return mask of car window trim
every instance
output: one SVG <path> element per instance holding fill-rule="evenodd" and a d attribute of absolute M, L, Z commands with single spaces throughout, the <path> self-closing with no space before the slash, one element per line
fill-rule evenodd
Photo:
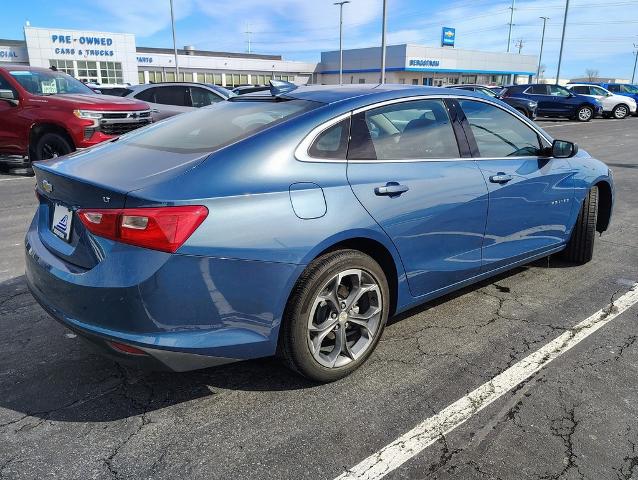
<path fill-rule="evenodd" d="M 468 161 L 526 159 L 537 158 L 547 158 L 540 156 L 487 157 L 465 157 L 437 159 L 433 158 L 397 160 L 344 159 L 315 158 L 310 156 L 307 151 L 321 133 L 343 120 L 359 113 L 389 105 L 419 100 L 441 99 L 442 101 L 464 99 L 477 101 L 494 106 L 504 111 L 534 130 L 540 138 L 551 145 L 553 140 L 526 118 L 518 116 L 504 107 L 492 101 L 488 98 L 479 98 L 475 96 L 463 95 L 431 95 L 420 95 L 387 100 L 364 106 L 342 114 L 324 122 L 311 130 L 300 143 L 295 150 L 294 155 L 298 161 L 310 163 L 406 163 Z"/>

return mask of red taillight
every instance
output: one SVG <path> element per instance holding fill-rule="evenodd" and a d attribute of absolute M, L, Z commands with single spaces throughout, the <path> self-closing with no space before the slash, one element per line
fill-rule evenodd
<path fill-rule="evenodd" d="M 125 344 L 117 342 L 111 341 L 107 341 L 108 345 L 115 350 L 121 353 L 124 353 L 129 355 L 146 356 L 147 354 L 146 352 L 138 348 Z"/>
<path fill-rule="evenodd" d="M 171 207 L 116 209 L 83 209 L 78 211 L 79 218 L 87 229 L 93 234 L 121 242 L 146 248 L 173 253 L 184 243 L 201 224 L 208 215 L 208 209 L 203 206 L 177 206 Z"/>

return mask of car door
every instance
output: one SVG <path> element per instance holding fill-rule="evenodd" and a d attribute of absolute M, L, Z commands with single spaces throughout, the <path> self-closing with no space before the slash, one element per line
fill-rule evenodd
<path fill-rule="evenodd" d="M 538 103 L 537 112 L 540 116 L 550 116 L 556 114 L 556 107 L 553 97 L 549 95 L 548 85 L 541 84 L 537 84 L 529 87 L 524 93 Z"/>
<path fill-rule="evenodd" d="M 459 105 L 463 112 L 463 123 L 467 136 L 489 189 L 489 212 L 487 218 L 483 251 L 483 271 L 490 271 L 560 246 L 568 240 L 571 214 L 574 200 L 574 170 L 567 159 L 556 159 L 544 156 L 550 144 L 530 125 L 499 106 L 477 100 L 459 99 Z"/>
<path fill-rule="evenodd" d="M 566 88 L 558 85 L 548 85 L 549 91 L 553 104 L 553 110 L 556 115 L 563 116 L 570 116 L 573 114 L 578 102 L 572 100 L 574 94 L 570 93 Z"/>
<path fill-rule="evenodd" d="M 190 86 L 189 91 L 191 102 L 191 106 L 194 108 L 199 108 L 213 104 L 224 100 L 221 96 L 214 92 L 210 90 L 200 87 L 194 86 Z"/>
<path fill-rule="evenodd" d="M 394 243 L 404 264 L 411 293 L 416 297 L 437 291 L 478 274 L 481 266 L 481 250 L 487 212 L 487 188 L 477 163 L 471 158 L 460 123 L 451 115 L 447 103 L 439 98 L 397 102 L 353 113 L 347 175 L 354 194 Z"/>
<path fill-rule="evenodd" d="M 28 125 L 28 120 L 21 120 L 21 115 L 23 108 L 22 104 L 16 105 L 8 100 L 4 100 L 0 99 L 0 152 L 5 153 L 16 153 L 23 149 L 24 139 Z M 0 90 L 11 91 L 15 99 L 18 99 L 18 92 L 0 72 Z"/>

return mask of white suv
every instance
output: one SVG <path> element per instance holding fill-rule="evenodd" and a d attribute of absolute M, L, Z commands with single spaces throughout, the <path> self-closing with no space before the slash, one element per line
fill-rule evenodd
<path fill-rule="evenodd" d="M 602 87 L 597 85 L 585 84 L 569 84 L 565 87 L 577 94 L 593 97 L 599 100 L 603 105 L 603 117 L 619 119 L 623 119 L 631 114 L 635 115 L 637 111 L 637 105 L 635 100 L 626 96 L 617 95 Z"/>

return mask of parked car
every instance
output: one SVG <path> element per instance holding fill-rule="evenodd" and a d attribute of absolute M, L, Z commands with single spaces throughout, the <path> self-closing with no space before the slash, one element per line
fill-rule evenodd
<path fill-rule="evenodd" d="M 131 93 L 131 85 L 93 85 L 87 84 L 95 92 L 99 94 L 117 96 L 124 97 Z"/>
<path fill-rule="evenodd" d="M 2 65 L 0 69 L 0 154 L 25 156 L 30 162 L 65 155 L 77 149 L 89 147 L 151 123 L 149 106 L 141 101 L 98 95 L 82 83 L 67 74 L 47 69 L 20 65 Z"/>
<path fill-rule="evenodd" d="M 140 85 L 130 87 L 131 92 L 126 95 L 127 98 L 134 98 L 148 103 L 151 108 L 153 121 L 157 121 L 225 100 L 231 96 L 230 92 L 224 88 L 208 84 L 187 82 L 174 82 L 170 83 L 160 83 Z"/>
<path fill-rule="evenodd" d="M 357 369 L 373 353 L 389 317 L 457 289 L 562 250 L 567 260 L 582 264 L 592 259 L 595 234 L 609 228 L 614 195 L 613 179 L 608 167 L 568 141 L 555 140 L 533 123 L 499 102 L 477 94 L 450 89 L 393 85 L 303 86 L 284 94 L 273 88 L 273 96 L 242 96 L 160 122 L 101 147 L 35 165 L 39 206 L 26 235 L 26 279 L 35 298 L 52 316 L 118 360 L 152 364 L 178 371 L 279 354 L 294 371 L 318 381 L 334 381 Z"/>
<path fill-rule="evenodd" d="M 607 118 L 623 119 L 630 115 L 635 115 L 637 110 L 637 105 L 636 100 L 627 96 L 617 95 L 598 85 L 573 83 L 566 86 L 567 89 L 577 94 L 594 98 L 600 101 L 603 106 L 603 116 Z"/>
<path fill-rule="evenodd" d="M 596 83 L 582 82 L 584 83 L 588 83 L 593 85 L 597 85 L 602 87 L 614 94 L 631 98 L 637 102 L 638 102 L 638 85 L 615 83 L 610 83 L 606 82 Z"/>
<path fill-rule="evenodd" d="M 499 94 L 492 89 L 479 85 L 467 85 L 452 85 L 447 88 L 454 88 L 462 90 L 474 91 L 485 95 L 491 98 L 497 98 L 508 104 L 527 117 L 532 120 L 536 119 L 538 105 L 536 101 L 526 98 L 521 98 L 514 96 L 501 98 Z"/>
<path fill-rule="evenodd" d="M 578 95 L 559 85 L 539 84 L 527 84 L 523 85 L 511 85 L 506 87 L 501 95 L 503 100 L 513 96 L 527 98 L 538 102 L 537 116 L 548 117 L 561 117 L 568 118 L 584 122 L 588 122 L 597 115 L 602 115 L 603 111 L 602 104 L 595 98 Z"/>

